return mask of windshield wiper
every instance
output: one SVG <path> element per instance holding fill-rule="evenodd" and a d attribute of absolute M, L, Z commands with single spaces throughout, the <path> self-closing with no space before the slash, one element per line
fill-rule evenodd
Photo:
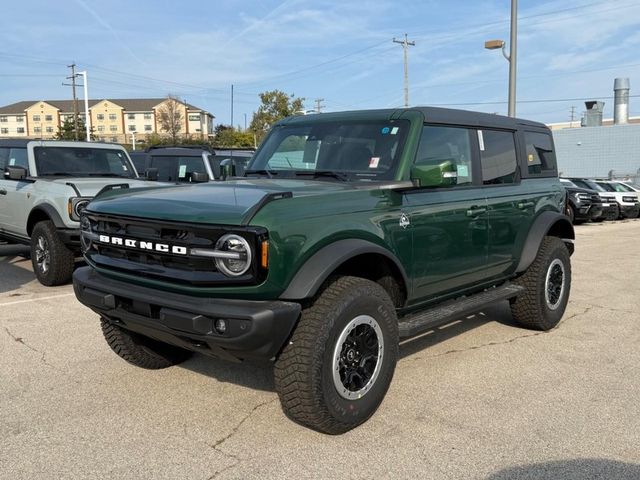
<path fill-rule="evenodd" d="M 39 173 L 38 176 L 60 176 L 71 177 L 76 176 L 78 175 L 66 172 L 47 172 L 45 173 Z"/>
<path fill-rule="evenodd" d="M 347 174 L 342 172 L 327 170 L 311 170 L 307 171 L 303 170 L 299 170 L 294 172 L 296 176 L 312 176 L 313 178 L 324 177 L 328 177 L 337 179 L 346 182 L 350 181 L 351 177 Z"/>
<path fill-rule="evenodd" d="M 245 172 L 245 176 L 251 174 L 264 175 L 266 174 L 269 178 L 273 178 L 274 175 L 277 175 L 277 172 L 272 171 L 267 169 L 257 169 L 253 170 L 246 170 Z"/>

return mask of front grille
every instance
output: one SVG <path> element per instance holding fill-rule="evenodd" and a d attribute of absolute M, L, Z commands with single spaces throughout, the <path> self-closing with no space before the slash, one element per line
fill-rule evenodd
<path fill-rule="evenodd" d="M 230 284 L 253 284 L 263 279 L 265 273 L 254 264 L 243 276 L 229 278 L 217 270 L 214 259 L 190 254 L 190 248 L 214 249 L 220 236 L 232 232 L 243 236 L 256 251 L 261 241 L 266 238 L 266 230 L 253 227 L 232 227 L 216 225 L 189 224 L 124 217 L 98 215 L 86 212 L 82 221 L 83 232 L 89 232 L 94 241 L 84 243 L 85 256 L 89 262 L 98 267 L 174 283 L 204 286 Z M 97 241 L 101 237 L 125 239 L 129 244 L 115 245 Z M 168 251 L 156 251 L 158 246 L 168 247 Z M 179 254 L 170 249 L 177 248 Z M 148 248 L 140 248 L 144 243 Z"/>
<path fill-rule="evenodd" d="M 601 203 L 601 198 L 597 195 L 591 195 L 591 201 L 594 203 Z"/>

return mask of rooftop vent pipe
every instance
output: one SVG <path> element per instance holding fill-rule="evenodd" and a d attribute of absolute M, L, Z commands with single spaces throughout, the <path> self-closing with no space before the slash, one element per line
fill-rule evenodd
<path fill-rule="evenodd" d="M 604 102 L 598 101 L 585 101 L 586 110 L 583 116 L 581 126 L 585 127 L 602 126 L 602 121 L 604 106 Z"/>
<path fill-rule="evenodd" d="M 630 83 L 629 78 L 616 78 L 614 81 L 614 125 L 626 124 L 628 123 L 629 115 L 629 95 Z"/>

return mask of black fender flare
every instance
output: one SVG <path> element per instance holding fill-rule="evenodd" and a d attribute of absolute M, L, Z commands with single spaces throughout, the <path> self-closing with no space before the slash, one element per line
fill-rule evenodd
<path fill-rule="evenodd" d="M 299 300 L 314 296 L 325 281 L 341 264 L 359 255 L 372 253 L 381 255 L 387 258 L 397 267 L 401 274 L 406 287 L 409 287 L 408 279 L 404 268 L 398 259 L 386 249 L 369 241 L 361 239 L 344 239 L 332 243 L 322 248 L 312 255 L 297 272 L 284 292 L 279 297 L 283 300 Z"/>
<path fill-rule="evenodd" d="M 46 214 L 56 227 L 57 228 L 67 228 L 61 218 L 59 214 L 55 208 L 49 204 L 41 204 L 34 207 L 29 214 L 27 221 L 27 228 L 31 224 L 31 220 L 33 215 L 38 212 L 42 212 Z M 31 233 L 29 230 L 29 236 Z M 30 230 L 30 228 L 27 229 Z"/>
<path fill-rule="evenodd" d="M 519 263 L 516 269 L 516 273 L 522 273 L 529 267 L 534 260 L 544 237 L 551 234 L 560 238 L 567 243 L 571 245 L 570 253 L 573 253 L 573 242 L 575 239 L 575 234 L 573 226 L 567 216 L 558 212 L 546 211 L 541 214 L 535 219 L 526 239 L 523 248 Z"/>

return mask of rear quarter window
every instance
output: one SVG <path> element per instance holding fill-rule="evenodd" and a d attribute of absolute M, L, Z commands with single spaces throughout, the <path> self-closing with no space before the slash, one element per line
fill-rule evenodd
<path fill-rule="evenodd" d="M 525 131 L 524 136 L 526 152 L 526 171 L 529 176 L 557 176 L 557 168 L 556 157 L 551 136 L 550 134 L 537 132 Z"/>

